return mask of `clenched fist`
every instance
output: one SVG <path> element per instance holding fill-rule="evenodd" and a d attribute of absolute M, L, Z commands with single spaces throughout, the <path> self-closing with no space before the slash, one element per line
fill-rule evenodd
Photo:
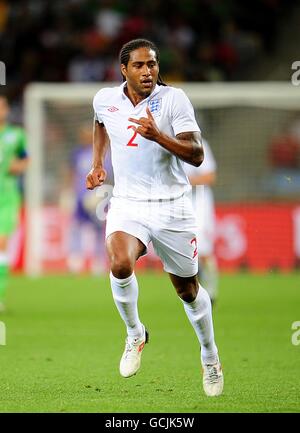
<path fill-rule="evenodd" d="M 92 168 L 86 177 L 86 188 L 90 190 L 92 190 L 96 187 L 101 186 L 104 182 L 106 178 L 107 174 L 106 170 L 104 168 L 96 167 L 97 168 Z"/>

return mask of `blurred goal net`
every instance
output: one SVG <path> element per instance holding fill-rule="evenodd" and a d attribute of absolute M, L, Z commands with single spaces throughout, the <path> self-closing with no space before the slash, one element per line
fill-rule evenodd
<path fill-rule="evenodd" d="M 300 90 L 288 83 L 261 83 L 226 83 L 222 84 L 178 83 L 173 85 L 183 89 L 191 100 L 203 135 L 210 144 L 217 163 L 217 182 L 214 189 L 216 204 L 246 205 L 250 203 L 271 203 L 299 199 L 300 185 L 299 150 L 300 136 Z M 25 91 L 25 119 L 31 163 L 26 179 L 25 191 L 26 221 L 26 240 L 25 263 L 28 274 L 38 274 L 52 267 L 59 271 L 77 266 L 76 257 L 72 257 L 72 244 L 83 242 L 87 250 L 93 241 L 100 248 L 99 256 L 103 255 L 100 247 L 101 243 L 88 228 L 81 241 L 72 217 L 76 211 L 76 194 L 82 193 L 78 180 L 74 179 L 74 165 L 81 148 L 91 140 L 93 117 L 92 99 L 99 88 L 117 84 L 110 83 L 88 84 L 65 84 L 31 84 Z M 85 201 L 84 213 L 95 208 L 95 192 L 91 192 Z M 86 174 L 90 168 L 83 159 L 81 170 Z M 92 260 L 93 254 L 92 250 L 86 254 Z M 82 178 L 83 186 L 86 179 Z"/>

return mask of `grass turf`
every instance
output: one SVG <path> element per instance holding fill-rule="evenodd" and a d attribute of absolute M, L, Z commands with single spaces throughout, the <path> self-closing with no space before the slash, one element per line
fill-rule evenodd
<path fill-rule="evenodd" d="M 6 326 L 7 346 L 0 346 L 0 412 L 158 412 L 162 413 L 211 412 L 300 412 L 300 345 L 296 346 L 291 343 L 293 321 L 300 320 L 300 294 L 299 273 L 286 275 L 275 274 L 261 275 L 240 274 L 236 275 L 222 275 L 220 283 L 220 296 L 214 312 L 215 334 L 223 366 L 225 381 L 224 394 L 217 398 L 208 398 L 203 394 L 198 345 L 194 332 L 187 319 L 180 301 L 174 293 L 167 275 L 149 274 L 140 274 L 140 317 L 150 330 L 150 344 L 144 349 L 142 367 L 138 374 L 130 379 L 123 379 L 118 372 L 119 360 L 124 347 L 125 329 L 113 304 L 108 278 L 64 276 L 56 276 L 34 279 L 18 276 L 12 278 L 7 300 L 8 311 L 0 317 Z"/>

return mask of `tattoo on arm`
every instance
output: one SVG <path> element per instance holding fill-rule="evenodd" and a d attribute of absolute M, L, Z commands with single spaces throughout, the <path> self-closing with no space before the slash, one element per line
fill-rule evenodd
<path fill-rule="evenodd" d="M 203 150 L 202 145 L 201 136 L 200 132 L 182 132 L 184 133 L 180 133 L 175 137 L 179 140 L 191 142 L 193 147 L 192 152 L 192 157 L 196 157 L 196 158 L 202 155 L 203 155 Z"/>

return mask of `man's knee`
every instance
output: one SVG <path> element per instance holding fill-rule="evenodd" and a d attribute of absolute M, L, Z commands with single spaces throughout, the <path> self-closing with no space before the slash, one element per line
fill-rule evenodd
<path fill-rule="evenodd" d="M 196 297 L 198 292 L 199 286 L 198 280 L 196 274 L 194 277 L 184 278 L 172 275 L 171 279 L 179 297 L 185 302 L 190 303 L 194 301 Z"/>
<path fill-rule="evenodd" d="M 196 298 L 198 290 L 197 291 L 196 287 L 188 287 L 190 286 L 186 287 L 180 292 L 178 292 L 179 297 L 185 302 L 189 303 L 193 302 Z"/>
<path fill-rule="evenodd" d="M 129 256 L 116 254 L 111 257 L 111 271 L 112 273 L 116 278 L 123 279 L 128 277 L 133 273 L 134 265 L 133 261 L 128 257 Z"/>
<path fill-rule="evenodd" d="M 109 258 L 111 270 L 112 274 L 117 278 L 123 279 L 129 277 L 133 272 L 136 261 L 141 254 L 145 247 L 137 238 L 126 233 L 120 232 L 115 232 L 110 235 L 106 240 L 106 250 Z"/>

